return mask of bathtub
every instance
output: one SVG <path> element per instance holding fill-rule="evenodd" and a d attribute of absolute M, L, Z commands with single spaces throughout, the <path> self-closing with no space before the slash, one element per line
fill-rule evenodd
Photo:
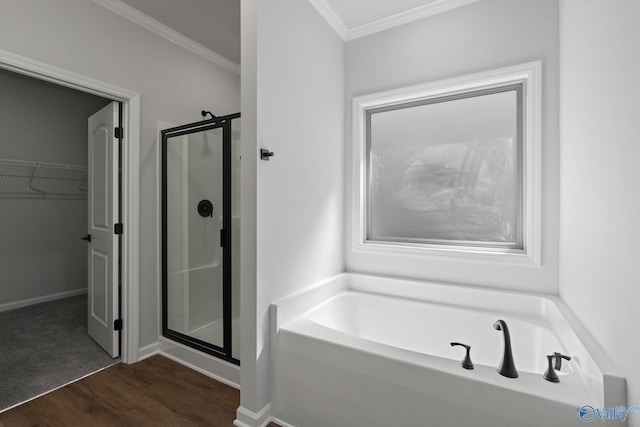
<path fill-rule="evenodd" d="M 585 405 L 604 407 L 626 405 L 626 391 L 623 377 L 576 321 L 559 298 L 353 274 L 343 274 L 272 304 L 272 415 L 288 424 L 300 427 L 361 426 L 373 427 L 478 426 L 496 427 L 539 426 L 580 426 L 579 408 Z M 515 379 L 503 377 L 496 370 L 503 353 L 503 334 L 492 327 L 497 319 L 504 319 L 509 326 L 515 363 L 520 375 Z M 551 383 L 542 378 L 548 362 L 545 355 L 560 352 L 573 358 L 559 370 L 560 383 Z M 461 367 L 465 349 L 449 346 L 452 341 L 471 345 L 471 356 L 476 369 L 466 370 Z"/>

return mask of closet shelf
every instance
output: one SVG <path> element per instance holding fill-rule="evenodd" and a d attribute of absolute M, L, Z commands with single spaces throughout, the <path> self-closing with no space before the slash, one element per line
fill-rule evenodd
<path fill-rule="evenodd" d="M 16 160 L 0 159 L 0 198 L 51 198 L 74 199 L 86 199 L 88 190 L 87 183 L 88 168 L 83 166 Z"/>

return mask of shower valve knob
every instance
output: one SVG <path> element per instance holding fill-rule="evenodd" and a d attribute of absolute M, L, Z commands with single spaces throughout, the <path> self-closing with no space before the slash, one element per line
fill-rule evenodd
<path fill-rule="evenodd" d="M 200 201 L 197 208 L 199 214 L 203 217 L 213 217 L 213 212 L 214 210 L 213 205 L 210 201 L 205 199 L 205 200 Z"/>

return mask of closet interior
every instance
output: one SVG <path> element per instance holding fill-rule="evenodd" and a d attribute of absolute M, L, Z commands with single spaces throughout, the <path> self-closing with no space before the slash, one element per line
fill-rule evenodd
<path fill-rule="evenodd" d="M 88 256 L 87 243 L 80 239 L 87 234 L 88 214 L 88 118 L 113 101 L 9 71 L 0 69 L 0 198 L 0 371 L 0 411 L 118 361 L 101 349 L 87 334 L 87 302 Z"/>

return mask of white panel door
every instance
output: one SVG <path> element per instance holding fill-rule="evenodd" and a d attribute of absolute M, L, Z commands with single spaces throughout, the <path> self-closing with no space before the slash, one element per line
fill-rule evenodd
<path fill-rule="evenodd" d="M 119 251 L 118 238 L 113 229 L 119 218 L 118 199 L 118 140 L 114 135 L 114 129 L 118 122 L 118 103 L 113 102 L 89 118 L 88 146 L 88 162 L 89 168 L 88 189 L 88 232 L 90 239 L 88 246 L 88 335 L 113 357 L 119 357 L 119 332 L 114 329 L 114 320 L 118 318 L 118 275 Z"/>

